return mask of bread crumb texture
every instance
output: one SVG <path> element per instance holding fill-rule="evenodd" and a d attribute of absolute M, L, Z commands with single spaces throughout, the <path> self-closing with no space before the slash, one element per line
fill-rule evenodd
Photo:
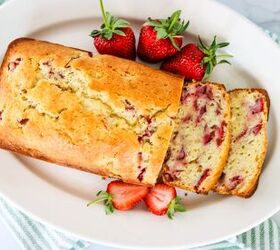
<path fill-rule="evenodd" d="M 231 121 L 231 148 L 229 156 L 221 178 L 214 190 L 223 194 L 232 194 L 247 197 L 251 195 L 256 188 L 259 177 L 266 153 L 267 143 L 267 137 L 266 132 L 268 113 L 268 105 L 267 94 L 264 94 L 264 90 L 252 89 L 242 89 L 238 90 L 230 91 L 231 109 L 232 116 Z"/>
<path fill-rule="evenodd" d="M 97 55 L 92 57 L 90 53 L 56 44 L 28 39 L 18 39 L 10 44 L 1 67 L 0 76 L 0 147 L 60 164 L 70 166 L 105 176 L 120 178 L 127 182 L 151 185 L 155 183 L 162 165 L 174 125 L 174 118 L 177 112 L 182 88 L 183 79 L 148 67 L 134 62 L 106 55 Z"/>
<path fill-rule="evenodd" d="M 174 130 L 167 156 L 163 172 L 163 178 L 166 183 L 180 187 L 198 193 L 207 193 L 214 186 L 221 174 L 225 163 L 229 148 L 229 138 L 230 138 L 228 126 L 230 117 L 229 97 L 223 85 L 211 83 L 191 83 L 184 87 L 181 98 L 181 104 L 178 115 L 177 124 Z"/>

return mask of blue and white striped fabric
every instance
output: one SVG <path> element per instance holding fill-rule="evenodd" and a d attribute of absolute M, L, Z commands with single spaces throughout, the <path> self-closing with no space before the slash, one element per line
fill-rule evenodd
<path fill-rule="evenodd" d="M 32 219 L 23 213 L 16 209 L 10 204 L 2 198 L 0 196 L 0 217 L 10 230 L 17 240 L 23 249 L 28 250 L 75 250 L 84 249 L 91 244 L 90 243 L 65 234 L 58 231 Z M 269 219 L 258 226 L 240 235 L 226 241 L 221 242 L 203 247 L 192 249 L 193 250 L 234 250 L 241 249 L 280 250 L 280 230 L 277 224 L 273 220 Z M 278 36 L 268 31 L 266 31 L 274 41 L 280 44 L 280 40 Z M 0 0 L 0 6 L 4 1 L 6 0 Z"/>
<path fill-rule="evenodd" d="M 2 198 L 0 198 L 0 217 L 10 230 L 24 250 L 75 250 L 84 249 L 91 244 L 90 243 L 62 233 L 54 229 L 48 227 L 32 219 L 23 213 L 14 208 L 6 201 Z M 231 239 L 203 247 L 191 249 L 194 250 L 229 250 L 246 249 L 275 250 L 280 250 L 280 230 L 277 224 L 273 220 L 269 219 L 258 226 L 242 234 Z"/>
<path fill-rule="evenodd" d="M 33 220 L 23 213 L 13 207 L 6 201 L 2 198 L 0 198 L 0 217 L 10 230 L 17 240 L 23 249 L 28 250 L 76 250 L 83 249 L 89 245 L 90 243 L 82 241 L 76 238 L 67 235 L 46 226 L 39 222 Z"/>

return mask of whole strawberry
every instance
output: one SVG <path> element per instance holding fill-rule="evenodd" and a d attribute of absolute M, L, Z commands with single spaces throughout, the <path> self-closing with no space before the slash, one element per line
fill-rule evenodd
<path fill-rule="evenodd" d="M 90 35 L 94 38 L 94 44 L 97 50 L 101 54 L 108 54 L 128 59 L 135 60 L 136 56 L 135 40 L 135 36 L 132 29 L 131 30 L 130 24 L 126 20 L 117 18 L 113 16 L 108 12 L 105 13 L 104 6 L 102 0 L 100 0 L 100 4 L 104 23 L 101 25 L 100 30 L 96 30 L 92 31 Z"/>
<path fill-rule="evenodd" d="M 137 51 L 137 55 L 143 60 L 148 62 L 152 62 L 154 63 L 170 57 L 177 53 L 182 45 L 183 38 L 182 33 L 187 29 L 189 22 L 180 21 L 181 10 L 179 10 L 174 12 L 171 16 L 166 19 L 153 20 L 149 18 L 147 22 L 143 26 L 141 29 Z"/>
<path fill-rule="evenodd" d="M 217 50 L 224 47 L 228 46 L 229 44 L 228 42 L 218 43 L 216 41 L 216 35 L 208 48 L 199 38 L 199 44 L 197 45 L 192 43 L 188 44 L 181 49 L 176 55 L 161 64 L 161 69 L 167 71 L 185 76 L 185 80 L 190 81 L 199 81 L 207 79 L 210 75 L 216 65 L 224 63 L 231 64 L 225 59 L 233 56 L 226 54 L 216 55 Z"/>

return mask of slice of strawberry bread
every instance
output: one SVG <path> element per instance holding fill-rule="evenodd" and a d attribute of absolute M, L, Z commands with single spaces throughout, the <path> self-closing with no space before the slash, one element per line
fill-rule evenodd
<path fill-rule="evenodd" d="M 198 193 L 203 193 L 207 194 L 214 186 L 217 182 L 225 165 L 228 154 L 230 142 L 230 135 L 228 127 L 230 119 L 230 109 L 229 96 L 223 84 L 209 83 L 202 83 L 198 82 L 189 84 L 184 87 L 181 98 L 181 105 L 178 112 L 176 124 L 164 164 L 162 175 L 165 183 Z"/>
<path fill-rule="evenodd" d="M 231 109 L 232 116 L 230 124 L 232 132 L 231 137 L 231 148 L 227 162 L 222 175 L 214 190 L 219 193 L 224 194 L 230 194 L 245 197 L 249 197 L 253 194 L 257 187 L 258 181 L 262 168 L 267 148 L 267 131 L 266 133 L 269 105 L 269 100 L 267 92 L 262 89 L 238 89 L 230 91 Z"/>

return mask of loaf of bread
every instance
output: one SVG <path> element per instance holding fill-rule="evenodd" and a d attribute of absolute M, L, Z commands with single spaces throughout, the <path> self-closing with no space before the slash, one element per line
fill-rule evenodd
<path fill-rule="evenodd" d="M 181 104 L 177 119 L 177 124 L 174 130 L 169 149 L 166 158 L 162 173 L 163 179 L 165 183 L 198 193 L 208 193 L 218 181 L 226 162 L 230 144 L 230 133 L 228 128 L 230 119 L 230 108 L 229 97 L 223 85 L 212 83 L 191 83 L 184 87 L 181 98 Z"/>
<path fill-rule="evenodd" d="M 179 106 L 183 82 L 183 78 L 156 70 L 132 61 L 106 55 L 99 55 L 93 56 L 88 52 L 42 41 L 24 38 L 13 41 L 9 46 L 0 70 L 0 147 L 6 149 L 33 157 L 62 165 L 68 166 L 101 175 L 119 178 L 126 182 L 147 185 L 155 184 L 163 163 L 175 122 L 173 121 Z"/>
<path fill-rule="evenodd" d="M 231 126 L 231 148 L 227 162 L 222 175 L 218 183 L 214 189 L 217 192 L 223 194 L 230 194 L 244 197 L 248 197 L 252 195 L 256 189 L 267 149 L 267 123 L 269 107 L 269 100 L 267 92 L 262 89 L 238 89 L 230 92 L 231 108 L 232 117 L 230 122 Z"/>

